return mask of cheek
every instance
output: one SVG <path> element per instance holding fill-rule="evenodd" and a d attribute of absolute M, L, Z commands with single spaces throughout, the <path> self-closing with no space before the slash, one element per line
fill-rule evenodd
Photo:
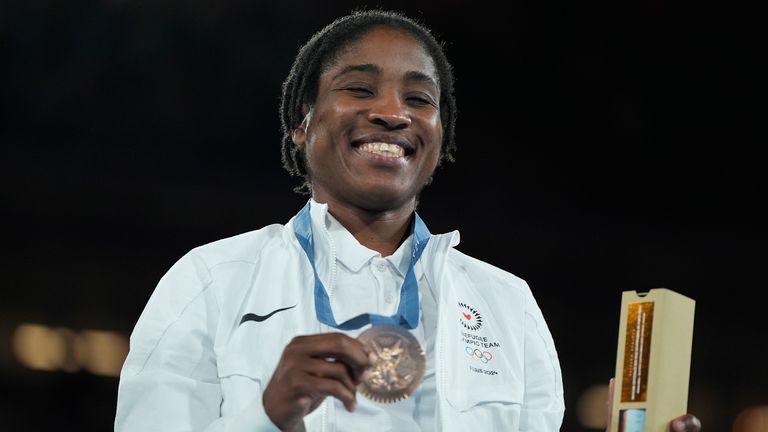
<path fill-rule="evenodd" d="M 429 148 L 428 153 L 424 159 L 420 175 L 425 180 L 429 179 L 433 174 L 439 164 L 442 140 L 442 131 L 435 133 L 431 141 L 432 142 Z"/>
<path fill-rule="evenodd" d="M 315 154 L 326 151 L 330 148 L 335 146 L 346 134 L 349 126 L 354 116 L 350 114 L 350 110 L 341 106 L 334 106 L 332 107 L 320 107 L 316 108 L 313 118 L 307 133 L 307 142 L 311 144 Z"/>
<path fill-rule="evenodd" d="M 431 115 L 426 124 L 430 132 L 431 137 L 437 143 L 437 147 L 440 147 L 442 143 L 443 133 L 443 128 L 442 121 L 439 111 L 432 116 Z"/>
<path fill-rule="evenodd" d="M 433 152 L 429 161 L 429 166 L 430 176 L 432 175 L 439 164 L 440 156 L 440 142 L 438 142 L 434 151 Z"/>
<path fill-rule="evenodd" d="M 321 119 L 315 119 L 307 131 L 306 136 L 306 141 L 304 147 L 304 152 L 309 164 L 315 165 L 324 157 L 324 153 L 327 153 L 328 141 L 327 137 L 325 135 L 326 131 L 325 124 Z"/>
<path fill-rule="evenodd" d="M 441 120 L 439 114 L 438 114 L 433 127 L 433 145 L 434 147 L 433 152 L 434 162 L 436 166 L 439 162 L 443 141 L 443 128 Z"/>
<path fill-rule="evenodd" d="M 327 146 L 326 141 L 322 136 L 317 133 L 321 131 L 317 128 L 311 128 L 307 134 L 307 138 L 302 150 L 306 163 L 308 169 L 312 175 L 318 172 L 322 172 L 321 165 L 327 165 Z"/>

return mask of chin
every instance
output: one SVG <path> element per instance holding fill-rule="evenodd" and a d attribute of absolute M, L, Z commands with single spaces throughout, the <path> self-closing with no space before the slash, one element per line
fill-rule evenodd
<path fill-rule="evenodd" d="M 372 211 L 385 211 L 399 208 L 414 201 L 415 194 L 389 188 L 378 187 L 371 188 L 360 194 L 359 199 L 362 207 Z"/>

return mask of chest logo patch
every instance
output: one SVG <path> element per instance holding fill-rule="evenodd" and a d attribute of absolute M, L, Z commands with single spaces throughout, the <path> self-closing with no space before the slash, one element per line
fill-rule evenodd
<path fill-rule="evenodd" d="M 469 330 L 475 331 L 479 330 L 482 326 L 482 317 L 478 310 L 460 301 L 458 304 L 460 314 L 459 318 L 461 325 L 465 328 Z"/>

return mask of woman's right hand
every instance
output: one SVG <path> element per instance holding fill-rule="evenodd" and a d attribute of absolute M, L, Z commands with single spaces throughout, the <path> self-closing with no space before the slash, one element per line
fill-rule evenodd
<path fill-rule="evenodd" d="M 370 350 L 359 341 L 341 333 L 321 334 L 295 337 L 284 349 L 279 362 L 263 394 L 263 405 L 267 414 L 274 424 L 282 430 L 301 430 L 303 425 L 303 417 L 316 409 L 328 395 L 341 401 L 347 410 L 353 412 L 356 406 L 356 389 L 361 380 L 363 374 L 371 365 Z"/>

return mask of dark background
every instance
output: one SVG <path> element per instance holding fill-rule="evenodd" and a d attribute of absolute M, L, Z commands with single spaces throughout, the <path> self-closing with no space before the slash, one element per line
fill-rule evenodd
<path fill-rule="evenodd" d="M 697 300 L 689 409 L 704 420 L 705 431 L 726 431 L 742 407 L 768 403 L 768 350 L 764 299 L 766 259 L 764 144 L 764 99 L 756 92 L 765 77 L 755 70 L 765 50 L 758 37 L 757 14 L 736 4 L 654 0 L 495 4 L 479 1 L 369 3 L 402 10 L 432 26 L 456 69 L 458 160 L 439 169 L 435 183 L 424 190 L 420 211 L 434 232 L 461 229 L 461 250 L 527 279 L 554 333 L 564 375 L 567 408 L 563 431 L 582 431 L 575 416 L 578 397 L 590 386 L 607 383 L 614 369 L 621 291 L 667 287 Z M 292 192 L 295 182 L 280 168 L 278 106 L 279 88 L 301 43 L 330 20 L 360 4 L 351 2 L 249 1 L 28 0 L 0 4 L 0 125 L 3 232 L 3 299 L 0 303 L 0 429 L 12 431 L 54 430 L 103 431 L 112 429 L 118 379 L 79 373 L 30 371 L 15 361 L 9 349 L 12 330 L 24 321 L 76 329 L 99 328 L 128 335 L 158 279 L 176 259 L 195 246 L 290 218 L 307 199 Z"/>

